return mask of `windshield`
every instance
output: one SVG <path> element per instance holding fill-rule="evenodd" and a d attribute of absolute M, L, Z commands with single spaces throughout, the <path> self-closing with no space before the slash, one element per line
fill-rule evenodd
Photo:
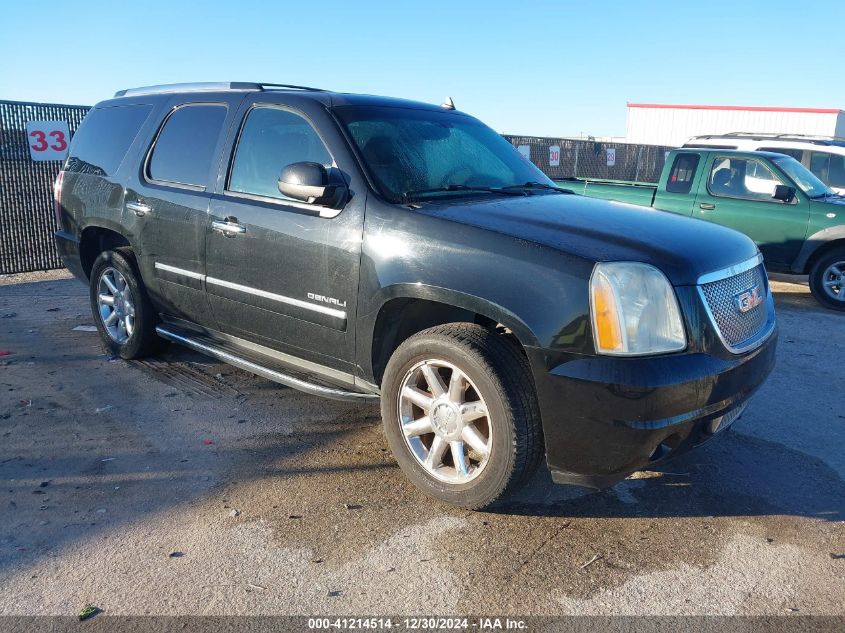
<path fill-rule="evenodd" d="M 554 183 L 535 166 L 521 156 L 511 144 L 490 128 L 470 116 L 456 112 L 390 107 L 339 106 L 333 110 L 347 129 L 365 163 L 366 167 L 386 198 L 394 202 L 402 202 L 446 196 L 503 194 L 502 188 L 523 186 L 529 183 L 554 188 Z"/>
<path fill-rule="evenodd" d="M 783 156 L 771 159 L 786 175 L 790 177 L 807 196 L 811 198 L 815 198 L 822 197 L 826 195 L 836 195 L 826 185 L 794 158 L 785 155 Z"/>

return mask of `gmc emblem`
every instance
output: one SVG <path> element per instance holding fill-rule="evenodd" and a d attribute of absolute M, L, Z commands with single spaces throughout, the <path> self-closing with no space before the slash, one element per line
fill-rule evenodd
<path fill-rule="evenodd" d="M 749 311 L 763 303 L 763 298 L 761 294 L 759 286 L 755 286 L 735 296 L 735 300 L 739 313 L 745 313 Z"/>

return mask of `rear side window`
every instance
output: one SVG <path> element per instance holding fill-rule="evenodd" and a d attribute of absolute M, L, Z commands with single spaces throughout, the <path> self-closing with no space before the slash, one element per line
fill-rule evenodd
<path fill-rule="evenodd" d="M 181 106 L 175 109 L 166 120 L 154 144 L 148 163 L 147 176 L 152 180 L 203 188 L 207 186 L 215 150 L 228 109 L 223 105 L 214 105 L 202 104 Z"/>
<path fill-rule="evenodd" d="M 683 153 L 677 155 L 674 160 L 666 187 L 667 192 L 685 194 L 690 192 L 699 161 L 699 154 Z"/>
<path fill-rule="evenodd" d="M 803 151 L 799 149 L 781 148 L 770 148 L 762 147 L 757 151 L 765 151 L 769 152 L 778 153 L 790 156 L 800 162 L 802 161 Z"/>
<path fill-rule="evenodd" d="M 327 167 L 333 165 L 333 159 L 317 133 L 304 118 L 288 110 L 270 107 L 257 107 L 249 113 L 244 124 L 232 166 L 228 189 L 230 191 L 275 198 L 285 199 L 278 189 L 278 179 L 283 168 L 292 163 L 307 161 L 319 163 Z"/>
<path fill-rule="evenodd" d="M 151 105 L 130 105 L 123 106 L 92 109 L 84 119 L 72 141 L 65 169 L 67 171 L 105 176 L 110 176 L 115 173 L 136 136 L 152 109 Z"/>

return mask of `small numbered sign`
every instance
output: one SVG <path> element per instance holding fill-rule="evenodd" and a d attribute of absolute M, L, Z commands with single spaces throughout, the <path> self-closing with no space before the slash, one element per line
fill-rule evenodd
<path fill-rule="evenodd" d="M 615 166 L 616 160 L 616 148 L 607 148 L 606 152 L 606 156 L 607 166 L 611 167 Z"/>
<path fill-rule="evenodd" d="M 524 159 L 530 162 L 531 158 L 530 153 L 530 145 L 517 145 L 517 151 L 522 155 Z"/>
<path fill-rule="evenodd" d="M 556 167 L 560 165 L 560 146 L 554 145 L 549 147 L 549 167 Z"/>
<path fill-rule="evenodd" d="M 35 161 L 61 161 L 67 157 L 70 140 L 70 135 L 67 121 L 30 121 L 25 124 L 31 158 Z"/>

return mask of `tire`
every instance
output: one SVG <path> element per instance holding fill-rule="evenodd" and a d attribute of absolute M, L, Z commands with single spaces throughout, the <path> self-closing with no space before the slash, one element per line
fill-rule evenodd
<path fill-rule="evenodd" d="M 821 256 L 815 263 L 810 271 L 809 280 L 810 288 L 813 295 L 819 303 L 828 308 L 845 312 L 845 247 L 839 247 L 832 250 Z"/>
<path fill-rule="evenodd" d="M 461 323 L 433 327 L 410 337 L 399 346 L 388 362 L 382 383 L 381 409 L 385 432 L 389 446 L 400 467 L 411 481 L 428 494 L 451 505 L 474 510 L 485 508 L 524 485 L 536 469 L 543 453 L 541 422 L 532 375 L 526 358 L 516 344 L 505 336 L 475 324 Z"/>
<path fill-rule="evenodd" d="M 158 316 L 148 297 L 131 250 L 126 247 L 101 253 L 94 262 L 89 279 L 90 300 L 93 316 L 104 346 L 109 353 L 127 360 L 140 358 L 157 353 L 166 346 L 166 342 L 156 335 L 155 328 L 158 323 Z M 111 297 L 111 305 L 101 297 Z"/>

